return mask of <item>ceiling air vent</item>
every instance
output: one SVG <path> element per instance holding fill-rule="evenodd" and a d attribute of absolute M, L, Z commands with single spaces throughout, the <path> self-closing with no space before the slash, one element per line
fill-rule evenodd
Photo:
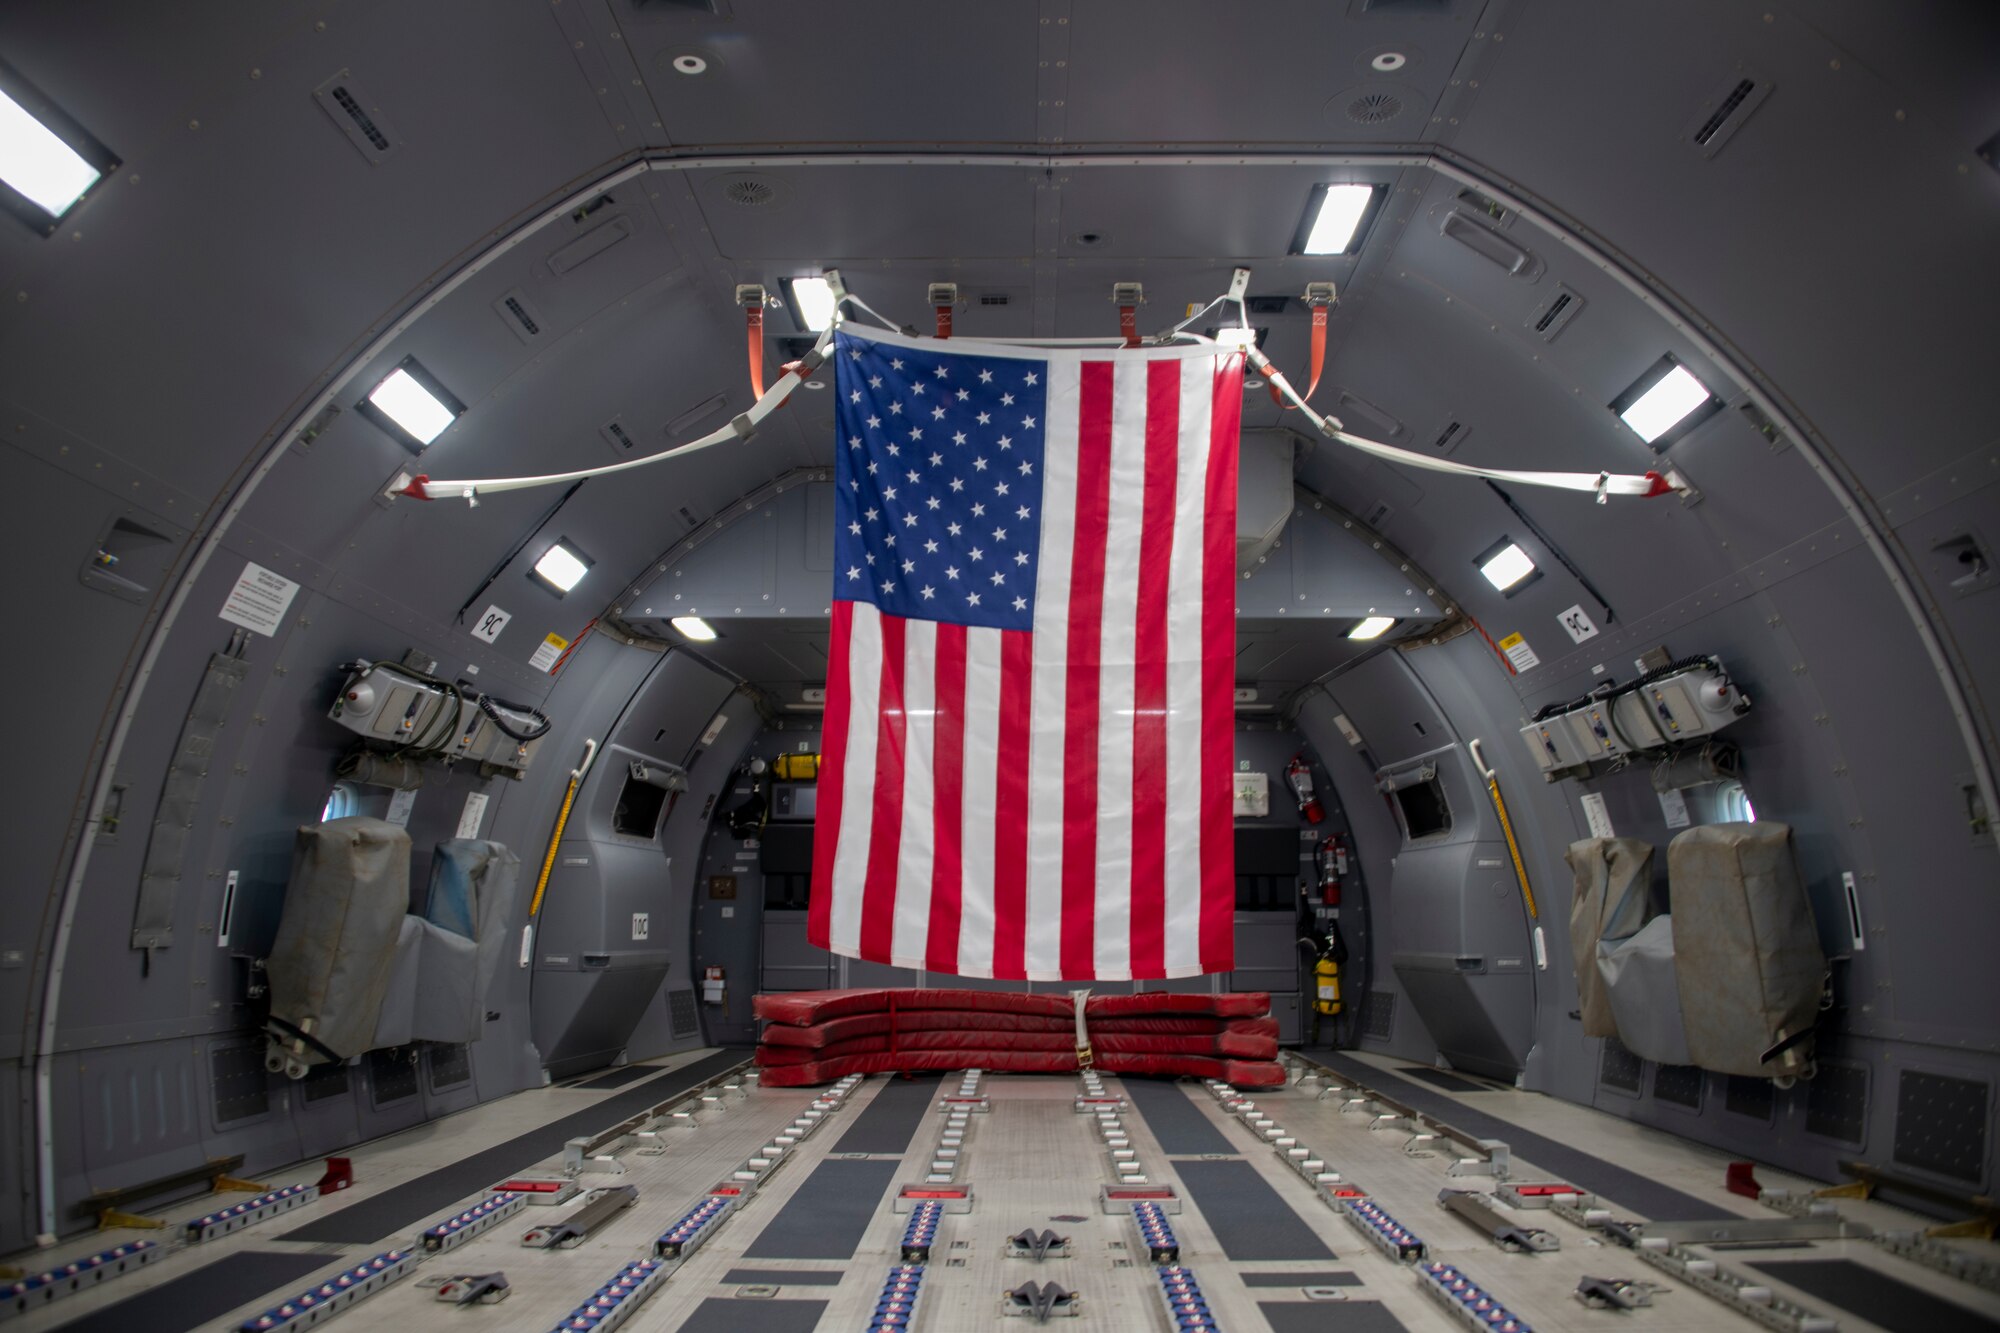
<path fill-rule="evenodd" d="M 634 448 L 637 442 L 619 418 L 615 417 L 600 427 L 600 434 L 619 454 L 628 453 Z"/>
<path fill-rule="evenodd" d="M 1551 342 L 1584 307 L 1584 299 L 1568 287 L 1558 286 L 1553 297 L 1533 313 L 1529 319 L 1529 327 L 1545 342 Z"/>
<path fill-rule="evenodd" d="M 1706 157 L 1713 157 L 1729 141 L 1772 90 L 1770 82 L 1743 72 L 1717 89 L 1704 104 L 1688 128 L 1686 135 L 1688 142 Z"/>
<path fill-rule="evenodd" d="M 315 99 L 354 146 L 372 163 L 379 163 L 398 147 L 398 137 L 380 109 L 352 78 L 346 70 L 342 70 L 314 90 Z"/>
<path fill-rule="evenodd" d="M 540 338 L 544 327 L 542 318 L 520 290 L 516 289 L 503 294 L 493 305 L 493 309 L 510 331 L 525 344 L 532 344 Z"/>
<path fill-rule="evenodd" d="M 756 177 L 739 177 L 727 181 L 722 187 L 721 193 L 727 202 L 742 207 L 764 207 L 778 202 L 779 191 L 773 183 Z"/>
<path fill-rule="evenodd" d="M 1362 515 L 1362 523 L 1367 527 L 1379 532 L 1383 523 L 1396 511 L 1385 501 L 1378 501 Z"/>
<path fill-rule="evenodd" d="M 1460 445 L 1469 432 L 1468 428 L 1456 419 L 1448 421 L 1438 434 L 1434 441 L 1434 448 L 1441 454 L 1448 454 Z"/>
<path fill-rule="evenodd" d="M 1346 115 L 1352 121 L 1358 124 L 1371 126 L 1386 123 L 1399 115 L 1403 108 L 1403 100 L 1393 93 L 1378 90 L 1360 94 L 1347 104 Z"/>
<path fill-rule="evenodd" d="M 1009 294 L 1004 292 L 987 292 L 979 295 L 975 300 L 978 305 L 984 307 L 1003 307 L 1010 304 L 1011 298 Z"/>

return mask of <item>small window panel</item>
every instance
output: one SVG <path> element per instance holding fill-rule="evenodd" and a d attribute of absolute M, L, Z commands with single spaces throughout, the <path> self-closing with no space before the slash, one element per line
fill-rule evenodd
<path fill-rule="evenodd" d="M 0 59 L 0 204 L 43 237 L 51 236 L 84 200 L 123 164 L 115 154 L 5 61 Z"/>
<path fill-rule="evenodd" d="M 1675 356 L 1667 354 L 1609 404 L 1612 411 L 1645 442 L 1657 451 L 1664 451 L 1724 408 L 1724 402 Z"/>

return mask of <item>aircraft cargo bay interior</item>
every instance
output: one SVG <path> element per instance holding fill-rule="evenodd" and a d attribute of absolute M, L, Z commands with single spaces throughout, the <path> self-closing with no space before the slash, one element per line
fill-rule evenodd
<path fill-rule="evenodd" d="M 1989 409 L 2000 245 L 2000 10 L 1976 0 L 1285 0 L 1253 8 L 1204 0 L 283 0 L 155 5 L 17 0 L 0 11 L 0 527 L 26 690 L 15 694 L 0 983 L 0 1327 L 176 1333 L 379 1327 L 519 1333 L 1059 1330 L 1939 1333 L 1999 1326 L 2000 883 L 2000 444 Z"/>

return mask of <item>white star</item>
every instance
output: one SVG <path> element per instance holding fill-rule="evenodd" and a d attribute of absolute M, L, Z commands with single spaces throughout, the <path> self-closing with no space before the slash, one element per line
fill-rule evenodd
<path fill-rule="evenodd" d="M 916 563 L 912 560 L 905 560 L 902 566 L 903 572 L 910 573 L 914 571 Z"/>
<path fill-rule="evenodd" d="M 1013 603 L 1013 610 L 1020 611 L 1026 609 L 1027 604 L 1024 598 L 1016 597 Z"/>
<path fill-rule="evenodd" d="M 855 390 L 850 392 L 850 403 L 859 403 L 863 397 L 859 390 Z"/>
<path fill-rule="evenodd" d="M 1003 450 L 1011 450 L 1011 437 L 1002 434 L 997 441 L 999 448 Z"/>
<path fill-rule="evenodd" d="M 996 483 L 996 494 L 1003 496 L 1007 495 L 1009 492 L 1008 484 L 1003 481 Z"/>
<path fill-rule="evenodd" d="M 904 516 L 904 521 L 906 526 L 912 527 L 916 526 L 918 520 L 915 513 L 911 513 Z"/>
<path fill-rule="evenodd" d="M 991 383 L 993 376 L 990 370 L 982 369 L 980 372 L 980 383 Z"/>
<path fill-rule="evenodd" d="M 907 478 L 910 482 L 914 483 L 920 480 L 920 474 L 916 469 L 911 469 L 906 474 Z"/>
<path fill-rule="evenodd" d="M 903 369 L 904 363 L 899 359 L 892 358 L 891 365 L 893 370 L 899 370 Z"/>
<path fill-rule="evenodd" d="M 938 497 L 932 496 L 926 500 L 926 507 L 935 512 L 941 506 Z"/>
<path fill-rule="evenodd" d="M 861 436 L 851 436 L 849 440 L 849 448 L 858 448 L 862 442 Z"/>
<path fill-rule="evenodd" d="M 941 420 L 946 416 L 946 412 L 944 408 L 940 406 L 933 409 L 932 414 L 933 420 Z"/>
<path fill-rule="evenodd" d="M 1023 429 L 1031 430 L 1036 427 L 1035 417 L 1024 417 L 1022 425 Z"/>
<path fill-rule="evenodd" d="M 934 370 L 934 374 L 939 378 L 948 378 L 948 368 L 943 364 L 939 364 Z"/>
<path fill-rule="evenodd" d="M 887 487 L 883 493 L 886 500 L 894 500 L 897 496 L 897 490 L 893 487 Z"/>
<path fill-rule="evenodd" d="M 889 412 L 893 415 L 900 415 L 902 412 L 902 405 L 898 402 L 891 402 L 889 405 Z"/>
<path fill-rule="evenodd" d="M 933 539 L 925 541 L 925 549 L 927 553 L 936 553 L 938 549 L 938 543 Z"/>
<path fill-rule="evenodd" d="M 1031 460 L 1023 460 L 1019 468 L 1020 473 L 1025 476 L 1032 473 L 1033 464 Z"/>
<path fill-rule="evenodd" d="M 980 412 L 976 419 L 978 424 L 985 425 L 990 423 L 990 414 L 985 412 Z"/>
<path fill-rule="evenodd" d="M 976 471 L 985 471 L 989 461 L 982 457 L 977 457 L 973 460 L 973 464 Z"/>
<path fill-rule="evenodd" d="M 1029 561 L 1029 555 L 1025 552 L 1017 552 L 1015 557 L 1017 565 L 1026 565 Z"/>
<path fill-rule="evenodd" d="M 862 354 L 860 348 L 851 348 L 849 352 L 850 359 L 858 361 Z"/>
<path fill-rule="evenodd" d="M 1001 397 L 1001 404 L 1004 406 L 1012 406 L 1014 401 L 1013 395 L 1009 393 L 1003 393 Z"/>
<path fill-rule="evenodd" d="M 859 580 L 861 571 L 859 567 L 851 567 L 847 572 L 847 577 L 851 580 Z"/>
<path fill-rule="evenodd" d="M 913 395 L 920 396 L 925 393 L 927 385 L 920 381 L 912 383 L 911 390 Z"/>
<path fill-rule="evenodd" d="M 858 479 L 850 479 L 850 491 L 858 491 Z"/>
<path fill-rule="evenodd" d="M 886 594 L 892 592 L 894 588 L 894 583 L 890 580 L 884 580 L 881 586 L 882 592 Z"/>
<path fill-rule="evenodd" d="M 867 419 L 866 423 L 869 428 L 876 429 L 881 426 L 881 420 L 879 416 L 874 415 L 870 415 Z"/>
<path fill-rule="evenodd" d="M 964 483 L 961 478 L 953 477 L 950 482 L 950 488 L 955 493 L 963 491 Z"/>
<path fill-rule="evenodd" d="M 922 428 L 913 428 L 910 432 L 910 439 L 914 442 L 922 439 L 923 433 Z"/>
<path fill-rule="evenodd" d="M 1035 386 L 1038 382 L 1037 375 L 1033 372 L 1027 372 L 1025 379 L 1026 386 Z"/>
<path fill-rule="evenodd" d="M 951 522 L 947 528 L 948 534 L 955 537 L 961 534 L 961 526 L 955 522 Z"/>
<path fill-rule="evenodd" d="M 891 531 L 884 536 L 885 547 L 893 548 L 896 544 L 896 535 Z"/>
<path fill-rule="evenodd" d="M 1017 517 L 1025 522 L 1030 516 L 1030 509 L 1026 506 L 1022 506 L 1017 509 Z"/>
<path fill-rule="evenodd" d="M 962 432 L 955 432 L 953 436 L 953 444 L 962 446 L 966 441 L 966 434 Z"/>
<path fill-rule="evenodd" d="M 959 569 L 955 566 L 947 566 L 945 572 L 948 579 L 955 581 L 959 576 Z"/>
<path fill-rule="evenodd" d="M 929 457 L 929 462 L 931 466 L 937 466 L 941 465 L 942 457 L 941 453 L 933 452 Z"/>
<path fill-rule="evenodd" d="M 880 388 L 883 382 L 881 376 L 871 376 L 868 382 L 871 388 Z"/>
<path fill-rule="evenodd" d="M 876 557 L 873 553 L 865 553 L 864 558 L 867 565 L 874 566 Z"/>
<path fill-rule="evenodd" d="M 870 507 L 865 512 L 864 517 L 871 522 L 876 521 L 879 517 L 879 510 L 874 507 Z"/>
<path fill-rule="evenodd" d="M 971 509 L 972 516 L 977 517 L 983 517 L 985 511 L 983 503 L 974 503 Z"/>
<path fill-rule="evenodd" d="M 862 530 L 859 522 L 850 522 L 849 527 L 850 534 L 859 535 Z"/>
<path fill-rule="evenodd" d="M 991 577 L 991 583 L 996 586 L 1004 584 L 1004 573 L 996 570 Z"/>
<path fill-rule="evenodd" d="M 968 604 L 975 607 L 980 606 L 980 595 L 976 592 L 970 592 L 967 596 Z"/>
<path fill-rule="evenodd" d="M 893 442 L 889 442 L 886 447 L 887 454 L 892 457 L 899 456 L 900 452 L 899 446 Z"/>
<path fill-rule="evenodd" d="M 978 562 L 983 559 L 983 550 L 975 546 L 968 553 L 970 559 L 974 562 Z"/>
<path fill-rule="evenodd" d="M 934 598 L 935 590 L 933 586 L 927 585 L 921 590 L 922 596 L 925 600 L 930 600 Z"/>
<path fill-rule="evenodd" d="M 1006 530 L 1003 528 L 994 528 L 994 541 L 1003 543 L 1006 539 Z"/>
<path fill-rule="evenodd" d="M 957 400 L 963 402 L 969 399 L 969 392 L 964 389 L 960 389 L 955 392 Z"/>

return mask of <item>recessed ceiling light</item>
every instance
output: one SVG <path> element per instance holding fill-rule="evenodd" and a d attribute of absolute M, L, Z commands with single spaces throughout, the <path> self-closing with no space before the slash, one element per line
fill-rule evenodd
<path fill-rule="evenodd" d="M 1353 640 L 1369 640 L 1379 637 L 1396 623 L 1395 618 L 1382 616 L 1369 616 L 1351 629 L 1346 637 Z"/>
<path fill-rule="evenodd" d="M 801 329 L 817 333 L 826 330 L 833 321 L 836 310 L 836 301 L 830 282 L 823 277 L 799 277 L 786 280 L 784 284 L 793 318 Z"/>
<path fill-rule="evenodd" d="M 702 618 L 695 616 L 673 617 L 670 622 L 674 629 L 690 640 L 706 642 L 715 640 L 718 636 L 715 630 Z"/>
<path fill-rule="evenodd" d="M 1484 577 L 1497 589 L 1504 592 L 1516 589 L 1532 576 L 1538 573 L 1535 563 L 1519 546 L 1503 538 L 1500 544 L 1484 553 L 1475 561 Z"/>
<path fill-rule="evenodd" d="M 0 176 L 6 208 L 43 235 L 51 234 L 69 210 L 121 163 L 111 152 L 4 63 L 0 61 Z"/>
<path fill-rule="evenodd" d="M 1609 405 L 1625 423 L 1647 443 L 1662 449 L 1687 433 L 1722 405 L 1706 386 L 1672 356 L 1666 356 Z"/>
<path fill-rule="evenodd" d="M 686 75 L 698 75 L 706 71 L 708 64 L 704 58 L 691 54 L 684 54 L 674 58 L 672 65 L 676 72 Z"/>
<path fill-rule="evenodd" d="M 532 571 L 535 578 L 561 595 L 573 589 L 587 573 L 593 562 L 564 539 L 552 545 L 536 562 Z"/>
<path fill-rule="evenodd" d="M 1317 188 L 1308 205 L 1304 233 L 1294 252 L 1309 255 L 1339 255 L 1352 253 L 1377 196 L 1377 187 L 1366 184 L 1330 184 Z"/>
<path fill-rule="evenodd" d="M 367 395 L 360 407 L 363 415 L 418 449 L 431 444 L 466 408 L 412 357 L 407 357 Z"/>

